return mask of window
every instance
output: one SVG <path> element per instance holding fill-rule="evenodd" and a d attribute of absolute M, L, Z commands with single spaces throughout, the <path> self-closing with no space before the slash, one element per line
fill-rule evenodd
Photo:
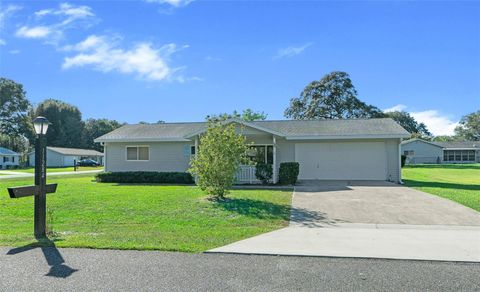
<path fill-rule="evenodd" d="M 191 156 L 195 156 L 196 152 L 196 149 L 194 145 L 190 146 L 190 154 Z"/>
<path fill-rule="evenodd" d="M 256 146 L 251 146 L 250 149 L 247 154 L 251 161 L 255 162 L 256 163 L 273 164 L 273 146 L 269 145 L 254 145 Z"/>
<path fill-rule="evenodd" d="M 5 162 L 9 162 L 9 157 L 5 157 L 4 155 L 3 160 L 4 164 Z"/>
<path fill-rule="evenodd" d="M 126 148 L 126 158 L 127 160 L 136 161 L 134 160 L 141 161 L 145 161 L 149 160 L 149 147 L 147 146 L 129 146 L 127 147 Z"/>
<path fill-rule="evenodd" d="M 405 150 L 404 153 L 405 156 L 413 156 L 414 155 L 414 151 L 412 150 Z"/>
<path fill-rule="evenodd" d="M 458 162 L 463 161 L 475 161 L 475 150 L 444 150 L 444 161 L 454 161 Z"/>

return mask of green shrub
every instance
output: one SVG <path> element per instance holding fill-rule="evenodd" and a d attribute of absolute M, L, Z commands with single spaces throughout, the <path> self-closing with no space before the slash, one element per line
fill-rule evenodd
<path fill-rule="evenodd" d="M 183 172 L 160 172 L 138 171 L 131 172 L 109 172 L 97 173 L 96 178 L 97 182 L 113 183 L 163 183 L 186 184 L 193 184 L 194 180 L 191 174 Z"/>
<path fill-rule="evenodd" d="M 406 162 L 407 156 L 403 155 L 401 155 L 401 167 L 404 167 Z"/>
<path fill-rule="evenodd" d="M 273 174 L 273 169 L 272 164 L 258 163 L 257 163 L 255 171 L 255 175 L 258 180 L 262 181 L 263 184 L 267 184 L 271 181 Z"/>
<path fill-rule="evenodd" d="M 279 183 L 284 184 L 294 184 L 297 182 L 299 171 L 299 163 L 297 162 L 284 162 L 280 164 L 279 175 Z"/>

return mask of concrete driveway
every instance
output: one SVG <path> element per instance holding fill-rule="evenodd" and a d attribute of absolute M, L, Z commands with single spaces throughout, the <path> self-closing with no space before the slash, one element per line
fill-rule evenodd
<path fill-rule="evenodd" d="M 289 227 L 244 240 L 211 250 L 210 252 L 256 254 L 319 256 L 377 258 L 428 260 L 480 262 L 480 213 L 449 200 L 391 183 L 374 181 L 370 182 L 322 181 L 309 181 L 302 183 L 295 188 Z"/>
<path fill-rule="evenodd" d="M 433 225 L 455 225 L 470 226 L 480 225 L 480 214 L 474 210 L 449 200 L 400 185 L 387 182 L 375 181 L 305 181 L 295 188 L 294 197 L 292 203 L 292 213 L 291 224 L 298 224 L 306 226 L 315 226 L 336 225 L 343 223 L 390 224 Z"/>

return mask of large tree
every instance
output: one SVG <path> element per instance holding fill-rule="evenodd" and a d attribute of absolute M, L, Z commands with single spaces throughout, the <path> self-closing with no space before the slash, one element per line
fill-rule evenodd
<path fill-rule="evenodd" d="M 88 119 L 85 121 L 82 138 L 84 147 L 90 149 L 94 149 L 98 151 L 103 152 L 103 146 L 98 143 L 94 143 L 94 139 L 99 137 L 120 127 L 125 124 L 123 124 L 115 120 L 101 119 Z"/>
<path fill-rule="evenodd" d="M 460 120 L 459 125 L 455 129 L 455 134 L 461 139 L 475 141 L 480 141 L 480 110 L 469 114 L 465 116 Z"/>
<path fill-rule="evenodd" d="M 295 119 L 337 119 L 360 118 L 383 117 L 382 111 L 376 107 L 365 103 L 359 100 L 357 96 L 357 92 L 349 76 L 346 72 L 335 71 L 328 74 L 318 81 L 314 81 L 307 85 L 302 92 L 299 97 L 291 98 L 289 107 L 285 111 L 285 117 Z"/>
<path fill-rule="evenodd" d="M 234 110 L 232 114 L 223 113 L 218 115 L 208 115 L 205 120 L 212 121 L 219 121 L 226 120 L 232 118 L 236 118 L 241 119 L 245 121 L 251 121 L 264 120 L 267 118 L 267 114 L 263 112 L 256 112 L 249 108 L 248 108 L 239 113 L 238 111 Z"/>
<path fill-rule="evenodd" d="M 36 116 L 43 116 L 47 118 L 51 124 L 46 135 L 47 137 L 47 144 L 50 146 L 78 148 L 83 145 L 82 136 L 84 125 L 80 111 L 77 107 L 62 101 L 53 99 L 47 99 L 39 104 L 35 109 L 34 114 Z"/>
<path fill-rule="evenodd" d="M 23 88 L 23 85 L 9 79 L 4 78 L 0 78 L 0 146 L 8 148 L 18 152 L 26 152 L 28 143 L 25 143 L 25 137 L 29 137 L 33 135 L 33 130 L 28 113 L 31 107 L 30 103 L 26 97 L 26 93 Z"/>
<path fill-rule="evenodd" d="M 391 118 L 399 124 L 415 137 L 418 137 L 427 138 L 433 135 L 428 131 L 427 126 L 423 123 L 418 123 L 408 112 L 402 111 L 394 111 L 385 113 L 386 116 Z"/>

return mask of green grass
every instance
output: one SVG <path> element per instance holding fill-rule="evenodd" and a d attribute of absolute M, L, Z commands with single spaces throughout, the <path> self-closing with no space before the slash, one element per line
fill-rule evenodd
<path fill-rule="evenodd" d="M 402 171 L 403 180 L 406 185 L 428 193 L 440 196 L 454 201 L 471 208 L 480 211 L 480 164 L 451 164 L 447 165 L 426 165 L 406 166 Z"/>
<path fill-rule="evenodd" d="M 49 167 L 51 168 L 47 168 L 47 173 L 50 172 L 50 173 L 55 172 L 72 172 L 74 171 L 74 167 Z M 32 167 L 28 167 L 30 168 L 20 169 L 10 169 L 6 171 L 29 173 L 34 173 L 34 168 Z M 86 167 L 77 167 L 77 171 L 97 170 L 100 170 L 104 168 L 100 167 L 90 167 L 84 166 Z M 0 174 L 2 174 L 2 170 L 0 170 Z"/>
<path fill-rule="evenodd" d="M 225 202 L 210 202 L 201 190 L 194 186 L 145 185 L 101 183 L 94 182 L 91 175 L 52 177 L 49 182 L 59 182 L 57 193 L 47 195 L 48 210 L 53 210 L 53 230 L 59 234 L 54 243 L 58 247 L 78 247 L 124 249 L 152 249 L 193 252 L 203 251 L 286 226 L 289 219 L 291 199 L 291 191 L 268 190 L 233 190 Z M 0 245 L 21 246 L 33 243 L 33 197 L 10 199 L 6 191 L 7 187 L 31 184 L 33 179 L 21 180 L 0 180 Z"/>

